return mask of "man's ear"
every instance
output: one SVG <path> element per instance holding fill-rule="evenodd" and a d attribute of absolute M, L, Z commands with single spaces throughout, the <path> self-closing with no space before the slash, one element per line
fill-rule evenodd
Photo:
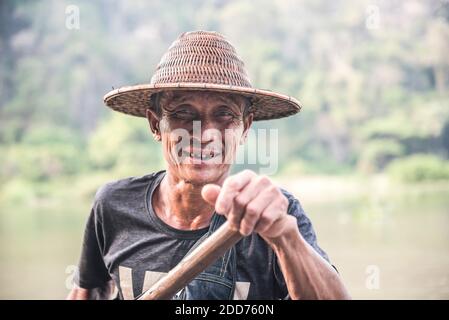
<path fill-rule="evenodd" d="M 159 123 L 160 123 L 160 120 L 157 114 L 151 109 L 146 109 L 146 115 L 148 122 L 150 126 L 150 129 L 152 133 L 154 138 L 156 141 L 160 141 L 161 139 L 161 135 Z"/>
<path fill-rule="evenodd" d="M 243 120 L 244 128 L 241 139 L 240 144 L 244 144 L 246 141 L 248 132 L 252 124 L 254 115 L 253 114 L 251 111 Z"/>

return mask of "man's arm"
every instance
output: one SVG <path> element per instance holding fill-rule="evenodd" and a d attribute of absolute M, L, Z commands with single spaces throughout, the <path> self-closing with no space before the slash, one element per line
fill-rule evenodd
<path fill-rule="evenodd" d="M 80 258 L 77 269 L 74 275 L 74 285 L 66 300 L 105 300 L 113 298 L 112 295 L 116 292 L 114 283 L 110 276 L 107 268 L 103 259 L 102 249 L 105 245 L 104 239 L 103 220 L 103 211 L 106 206 L 108 196 L 107 191 L 107 184 L 98 190 L 95 196 L 95 199 L 85 226 L 84 234 Z"/>
<path fill-rule="evenodd" d="M 296 218 L 292 216 L 286 216 L 287 222 L 291 227 L 286 229 L 279 237 L 271 239 L 265 238 L 267 242 L 273 249 L 277 256 L 287 287 L 289 294 L 292 299 L 350 299 L 350 296 L 335 269 L 322 257 L 315 250 L 302 236 L 297 227 Z"/>

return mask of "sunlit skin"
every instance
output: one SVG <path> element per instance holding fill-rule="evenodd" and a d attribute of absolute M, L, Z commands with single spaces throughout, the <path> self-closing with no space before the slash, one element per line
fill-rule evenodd
<path fill-rule="evenodd" d="M 212 94 L 205 92 L 186 92 L 181 95 L 177 95 L 163 104 L 161 117 L 149 109 L 147 115 L 155 139 L 161 140 L 163 153 L 167 167 L 167 173 L 172 176 L 185 181 L 193 185 L 203 185 L 207 183 L 221 183 L 230 170 L 230 161 L 214 161 L 209 165 L 210 161 L 198 161 L 194 166 L 188 158 L 179 164 L 179 158 L 175 151 L 178 140 L 174 132 L 181 129 L 189 133 L 189 141 L 185 149 L 197 152 L 214 149 L 230 159 L 234 156 L 238 145 L 244 142 L 245 136 L 252 122 L 252 113 L 244 118 L 243 111 L 243 100 L 238 98 L 231 99 L 223 95 Z M 194 136 L 193 128 L 195 121 L 201 130 L 198 135 Z M 232 139 L 225 144 L 226 133 Z"/>
<path fill-rule="evenodd" d="M 253 115 L 249 114 L 244 117 L 243 100 L 237 98 L 231 99 L 225 95 L 219 95 L 206 92 L 185 92 L 166 101 L 161 101 L 162 115 L 158 115 L 151 109 L 147 109 L 147 116 L 153 136 L 157 141 L 161 141 L 162 150 L 166 164 L 166 175 L 157 189 L 152 200 L 156 212 L 164 222 L 178 229 L 191 230 L 207 226 L 214 211 L 214 206 L 205 201 L 200 193 L 206 184 L 222 185 L 229 174 L 231 164 L 227 161 L 191 163 L 195 160 L 179 161 L 175 152 L 178 141 L 171 133 L 177 129 L 183 129 L 190 133 L 191 142 L 189 148 L 195 148 L 193 141 L 199 141 L 198 147 L 203 150 L 212 146 L 221 146 L 222 159 L 229 159 L 233 157 L 239 144 L 243 143 L 252 122 Z M 201 121 L 201 137 L 193 137 L 193 121 Z M 225 144 L 226 133 L 228 138 Z"/>
<path fill-rule="evenodd" d="M 245 237 L 254 232 L 258 233 L 275 252 L 286 282 L 289 294 L 292 299 L 348 299 L 349 296 L 338 274 L 304 239 L 298 229 L 296 218 L 287 214 L 288 200 L 270 178 L 260 175 L 248 170 L 229 176 L 231 164 L 227 161 L 216 163 L 189 158 L 185 161 L 179 161 L 176 150 L 179 139 L 173 137 L 172 132 L 177 129 L 183 129 L 188 132 L 188 142 L 198 141 L 200 149 L 205 150 L 211 146 L 222 145 L 220 152 L 226 158 L 232 160 L 239 144 L 244 142 L 253 119 L 252 113 L 244 115 L 244 100 L 217 93 L 205 92 L 188 92 L 184 91 L 169 98 L 160 100 L 162 110 L 160 114 L 149 108 L 146 114 L 153 137 L 161 143 L 166 164 L 166 174 L 153 195 L 152 204 L 157 215 L 167 224 L 180 230 L 194 230 L 208 226 L 214 211 L 225 216 L 234 230 L 238 230 Z M 94 294 L 87 289 L 75 288 L 68 297 L 74 299 L 88 299 Z M 193 137 L 193 121 L 201 121 L 201 137 Z M 226 130 L 231 133 L 231 139 L 224 140 Z M 188 148 L 192 148 L 193 144 L 188 143 Z"/>

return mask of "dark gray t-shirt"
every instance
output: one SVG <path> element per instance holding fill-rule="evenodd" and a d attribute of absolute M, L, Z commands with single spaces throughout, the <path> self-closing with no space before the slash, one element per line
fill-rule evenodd
<path fill-rule="evenodd" d="M 165 174 L 165 170 L 148 175 L 124 179 L 106 184 L 98 190 L 85 230 L 81 256 L 74 282 L 82 288 L 90 289 L 102 287 L 112 279 L 118 290 L 119 298 L 126 299 L 133 299 L 149 288 L 170 270 L 177 265 L 199 238 L 207 232 L 208 228 L 190 231 L 176 229 L 163 222 L 155 213 L 151 204 L 152 195 Z M 236 244 L 237 273 L 234 299 L 284 299 L 288 294 L 285 282 L 273 251 L 257 233 L 244 238 Z M 318 246 L 316 236 L 311 223 L 297 199 L 287 191 L 281 190 L 289 201 L 288 214 L 296 216 L 300 232 L 307 242 L 323 257 L 329 261 L 325 252 Z"/>

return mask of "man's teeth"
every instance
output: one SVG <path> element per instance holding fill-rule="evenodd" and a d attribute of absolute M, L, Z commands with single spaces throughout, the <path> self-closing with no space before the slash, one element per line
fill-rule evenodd
<path fill-rule="evenodd" d="M 193 158 L 201 160 L 208 160 L 213 158 L 217 156 L 218 154 L 217 155 L 214 151 L 210 151 L 208 152 L 199 153 L 189 152 L 184 152 L 184 155 Z"/>

